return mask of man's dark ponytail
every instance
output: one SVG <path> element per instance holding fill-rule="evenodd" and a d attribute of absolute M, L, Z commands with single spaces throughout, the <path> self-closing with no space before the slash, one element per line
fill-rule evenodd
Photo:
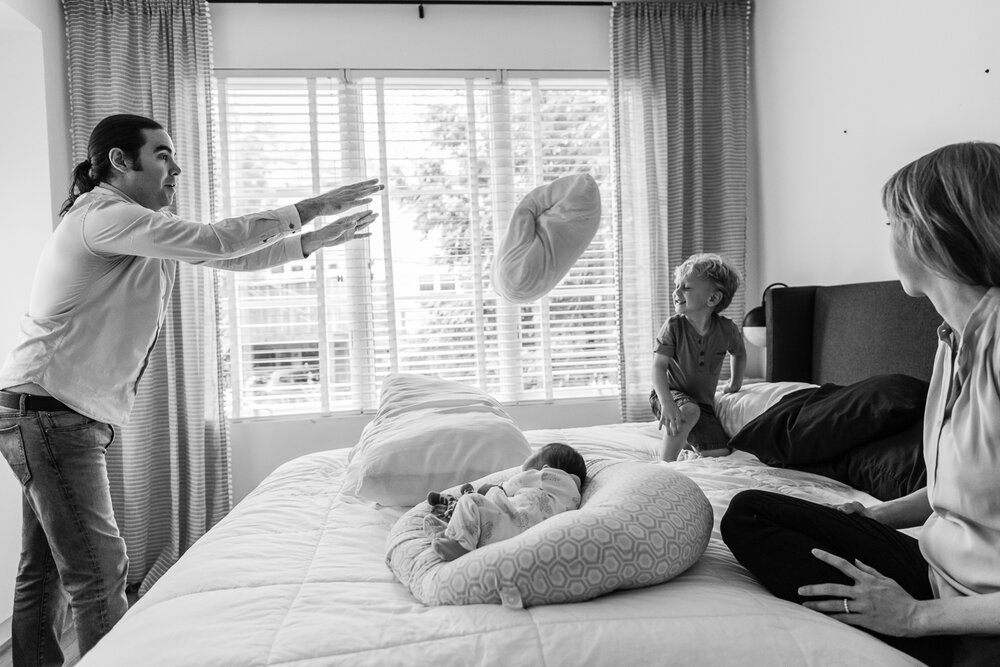
<path fill-rule="evenodd" d="M 72 173 L 72 181 L 70 185 L 68 197 L 65 201 L 59 215 L 62 216 L 70 209 L 77 198 L 81 195 L 92 190 L 99 183 L 91 175 L 92 166 L 90 160 L 84 160 L 75 167 Z"/>
<path fill-rule="evenodd" d="M 92 190 L 101 183 L 109 180 L 111 174 L 110 151 L 114 148 L 119 148 L 131 161 L 137 161 L 140 150 L 145 143 L 144 130 L 163 130 L 162 126 L 154 120 L 145 117 L 129 114 L 116 114 L 105 118 L 96 125 L 90 136 L 88 146 L 88 158 L 76 165 L 72 173 L 72 182 L 69 189 L 69 195 L 60 212 L 61 216 L 66 214 L 79 196 Z"/>

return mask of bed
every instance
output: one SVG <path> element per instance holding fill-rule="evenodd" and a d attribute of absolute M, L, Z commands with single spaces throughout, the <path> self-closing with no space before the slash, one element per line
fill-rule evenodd
<path fill-rule="evenodd" d="M 914 660 L 857 630 L 770 595 L 733 558 L 719 536 L 718 525 L 730 498 L 742 488 L 764 488 L 824 502 L 877 502 L 874 497 L 828 476 L 767 464 L 743 450 L 721 458 L 655 463 L 660 436 L 654 422 L 524 432 L 530 449 L 552 441 L 568 442 L 591 461 L 638 462 L 670 468 L 695 482 L 711 505 L 713 518 L 709 542 L 697 562 L 664 583 L 604 594 L 585 601 L 518 608 L 506 604 L 426 605 L 418 602 L 385 563 L 389 532 L 410 507 L 375 504 L 342 491 L 350 466 L 347 450 L 326 451 L 298 458 L 278 468 L 184 555 L 79 664 L 85 667 L 124 665 L 626 665 L 673 664 L 734 665 L 914 665 Z M 795 287 L 768 291 L 768 379 L 755 384 L 773 406 L 778 383 L 800 386 L 853 382 L 873 374 L 900 373 L 926 378 L 930 369 L 937 316 L 924 300 L 906 298 L 896 281 L 827 287 Z M 727 415 L 739 425 L 752 417 L 732 409 Z"/>

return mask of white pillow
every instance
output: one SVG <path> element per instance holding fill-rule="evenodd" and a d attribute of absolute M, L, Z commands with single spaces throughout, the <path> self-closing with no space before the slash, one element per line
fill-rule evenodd
<path fill-rule="evenodd" d="M 495 253 L 492 268 L 492 281 L 494 290 L 507 300 L 517 303 L 531 302 L 545 295 L 562 280 L 593 239 L 600 223 L 601 201 L 597 183 L 591 175 L 584 173 L 559 178 L 528 193 L 515 209 L 506 232 Z"/>
<path fill-rule="evenodd" d="M 429 491 L 437 491 L 524 463 L 531 451 L 525 436 L 499 402 L 481 390 L 460 383 L 414 374 L 389 374 L 383 382 L 378 413 L 362 432 L 359 442 L 350 451 L 343 492 L 370 501 L 389 506 L 412 506 L 424 500 Z"/>
<path fill-rule="evenodd" d="M 740 392 L 729 394 L 718 392 L 715 396 L 714 406 L 716 414 L 727 436 L 732 437 L 743 428 L 745 424 L 757 417 L 790 393 L 804 389 L 816 387 L 818 385 L 801 382 L 757 382 L 742 385 Z"/>

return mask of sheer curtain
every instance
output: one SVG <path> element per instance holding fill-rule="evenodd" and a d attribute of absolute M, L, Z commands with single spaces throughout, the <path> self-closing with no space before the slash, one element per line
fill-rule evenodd
<path fill-rule="evenodd" d="M 611 35 L 611 70 L 613 102 L 613 222 L 618 233 L 618 264 L 620 348 L 619 368 L 622 421 L 652 420 L 647 397 L 652 387 L 651 364 L 656 330 L 671 313 L 672 270 L 689 255 L 698 252 L 718 252 L 744 273 L 748 185 L 749 36 L 751 0 L 677 0 L 652 3 L 617 3 L 612 8 Z M 742 288 L 724 314 L 739 322 L 745 301 Z"/>
<path fill-rule="evenodd" d="M 199 537 L 227 513 L 231 505 L 230 455 L 222 401 L 219 361 L 215 277 L 212 271 L 180 264 L 171 306 L 140 384 L 132 417 L 107 455 L 116 515 L 130 558 L 129 585 L 139 585 L 140 595 Z M 67 38 L 72 143 L 75 163 L 85 158 L 89 133 L 98 120 L 112 113 L 132 113 L 148 116 L 163 124 L 173 139 L 183 173 L 175 205 L 177 213 L 191 220 L 214 220 L 213 133 L 211 118 L 211 36 L 208 3 L 204 0 L 63 0 Z"/>

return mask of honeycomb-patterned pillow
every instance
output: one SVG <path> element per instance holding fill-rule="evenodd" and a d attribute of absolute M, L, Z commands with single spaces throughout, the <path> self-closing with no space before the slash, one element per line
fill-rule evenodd
<path fill-rule="evenodd" d="M 601 460 L 588 460 L 588 475 L 579 509 L 561 513 L 508 540 L 484 546 L 448 563 L 434 553 L 422 521 L 432 508 L 425 502 L 410 509 L 391 529 L 387 544 L 386 564 L 418 600 L 426 605 L 495 604 L 522 607 L 587 600 L 618 589 L 638 588 L 663 583 L 685 571 L 700 558 L 708 543 L 713 523 L 712 507 L 701 489 L 687 477 L 664 466 L 646 462 Z M 473 484 L 502 481 L 521 469 L 515 468 L 488 476 Z"/>

